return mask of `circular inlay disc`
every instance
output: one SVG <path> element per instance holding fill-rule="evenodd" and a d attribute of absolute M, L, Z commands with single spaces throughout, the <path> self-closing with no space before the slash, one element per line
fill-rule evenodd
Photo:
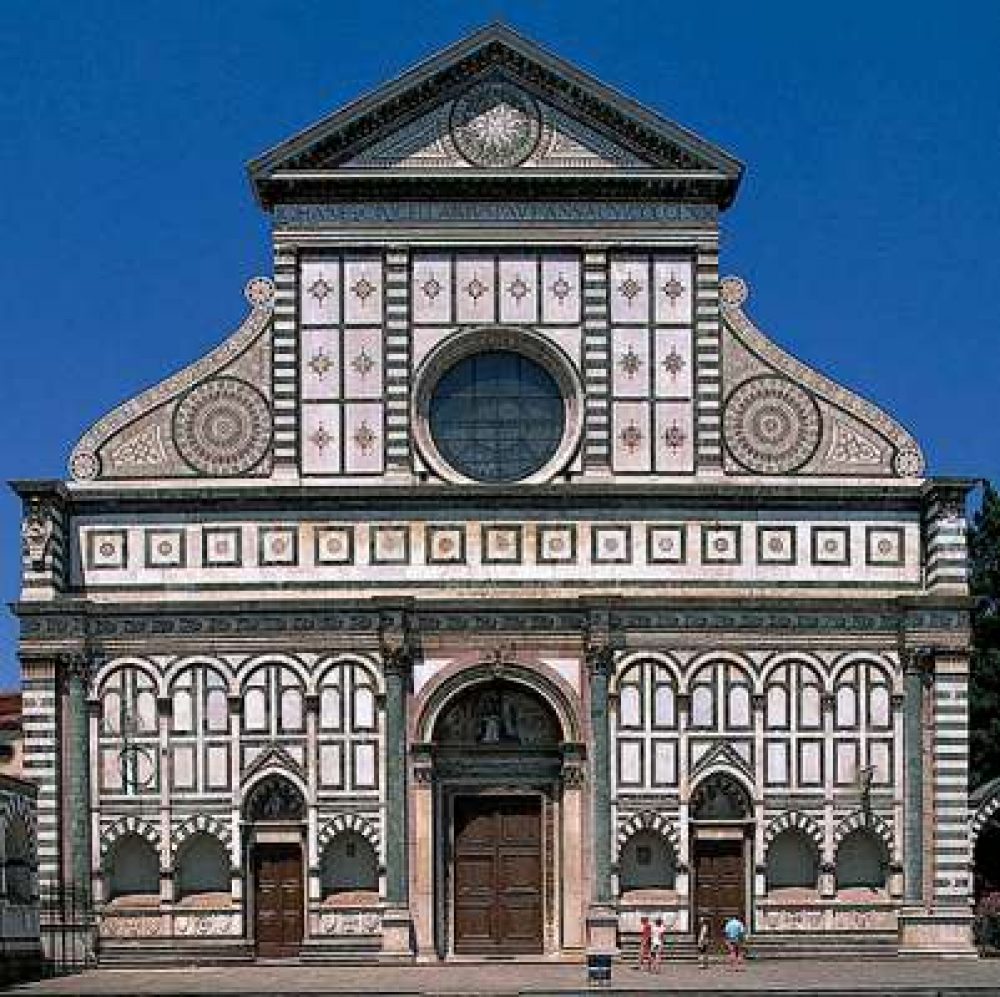
<path fill-rule="evenodd" d="M 450 121 L 451 135 L 456 147 L 463 157 L 476 166 L 501 168 L 515 166 L 525 161 L 535 150 L 541 133 L 541 118 L 537 105 L 529 95 L 506 82 L 482 83 L 470 89 L 455 102 Z"/>
<path fill-rule="evenodd" d="M 788 473 L 801 467 L 813 456 L 820 442 L 821 422 L 818 407 L 809 394 L 787 379 L 775 376 L 764 376 L 741 384 L 730 395 L 725 408 L 723 423 L 724 440 L 733 459 L 750 472 L 761 474 L 777 474 Z"/>
<path fill-rule="evenodd" d="M 245 473 L 261 462 L 268 452 L 271 440 L 271 416 L 266 400 L 253 386 L 236 378 L 221 377 L 195 386 L 179 403 L 174 415 L 173 430 L 174 441 L 182 457 L 195 471 L 214 476 L 232 476 Z"/>

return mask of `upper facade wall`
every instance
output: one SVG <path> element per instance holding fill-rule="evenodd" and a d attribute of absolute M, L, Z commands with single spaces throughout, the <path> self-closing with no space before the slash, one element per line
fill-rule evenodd
<path fill-rule="evenodd" d="M 270 479 L 346 485 L 682 481 L 705 477 L 919 478 L 924 464 L 909 434 L 879 410 L 783 353 L 754 328 L 742 310 L 747 289 L 738 281 L 718 280 L 718 215 L 734 198 L 743 166 L 723 150 L 613 90 L 500 26 L 475 34 L 262 155 L 248 167 L 255 195 L 274 220 L 275 278 L 250 282 L 251 314 L 237 332 L 210 356 L 115 410 L 85 434 L 70 457 L 73 478 L 139 484 Z"/>

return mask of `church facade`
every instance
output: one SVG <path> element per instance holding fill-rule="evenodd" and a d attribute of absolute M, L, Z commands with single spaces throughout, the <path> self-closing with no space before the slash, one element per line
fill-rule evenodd
<path fill-rule="evenodd" d="M 264 154 L 249 166 L 253 194 L 273 221 L 274 276 L 248 282 L 246 319 L 214 352 L 100 418 L 72 450 L 69 480 L 15 482 L 24 505 L 20 653 L 24 677 L 25 773 L 38 781 L 38 875 L 88 889 L 98 918 L 101 958 L 445 959 L 465 955 L 578 957 L 631 945 L 642 916 L 661 917 L 678 940 L 738 913 L 762 947 L 822 944 L 892 951 L 971 952 L 967 752 L 968 613 L 963 480 L 926 477 L 919 444 L 885 412 L 784 352 L 751 321 L 744 281 L 719 275 L 719 217 L 735 198 L 743 167 L 728 154 L 499 26 L 475 34 Z"/>

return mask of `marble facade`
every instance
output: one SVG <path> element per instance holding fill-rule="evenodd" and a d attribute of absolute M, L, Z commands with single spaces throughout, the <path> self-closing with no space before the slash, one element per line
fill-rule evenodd
<path fill-rule="evenodd" d="M 661 916 L 678 938 L 691 938 L 711 876 L 737 871 L 728 893 L 756 936 L 875 937 L 892 950 L 971 952 L 966 732 L 969 641 L 963 480 L 927 477 L 918 443 L 884 411 L 787 354 L 752 322 L 744 280 L 719 276 L 719 216 L 735 198 L 743 166 L 719 148 L 626 99 L 502 27 L 476 33 L 252 162 L 250 184 L 273 224 L 274 275 L 249 281 L 245 322 L 208 356 L 108 413 L 73 448 L 68 481 L 17 481 L 24 508 L 21 631 L 27 770 L 38 782 L 40 871 L 91 892 L 104 949 L 142 959 L 176 953 L 243 959 L 262 952 L 262 855 L 298 855 L 301 896 L 277 944 L 311 958 L 444 959 L 472 944 L 457 856 L 467 800 L 520 800 L 539 823 L 531 886 L 539 927 L 530 944 L 493 924 L 490 945 L 567 959 L 631 944 L 641 915 Z M 483 411 L 490 368 L 519 378 L 519 404 Z M 548 427 L 529 417 L 556 398 L 558 418 Z"/>

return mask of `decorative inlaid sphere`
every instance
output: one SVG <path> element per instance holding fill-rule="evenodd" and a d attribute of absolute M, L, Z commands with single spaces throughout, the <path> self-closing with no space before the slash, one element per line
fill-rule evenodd
<path fill-rule="evenodd" d="M 254 277 L 249 280 L 245 286 L 244 293 L 247 300 L 253 307 L 262 307 L 271 302 L 274 296 L 274 285 L 270 279 L 263 277 Z"/>
<path fill-rule="evenodd" d="M 896 454 L 893 460 L 893 467 L 896 474 L 901 477 L 919 477 L 924 471 L 924 461 L 921 455 L 915 448 L 905 447 Z"/>
<path fill-rule="evenodd" d="M 787 379 L 775 376 L 764 376 L 743 383 L 732 392 L 726 404 L 723 422 L 724 441 L 733 459 L 748 471 L 759 474 L 779 474 L 791 472 L 801 467 L 813 456 L 820 442 L 821 420 L 817 405 L 810 395 Z"/>
<path fill-rule="evenodd" d="M 81 451 L 72 457 L 70 465 L 70 473 L 75 480 L 93 480 L 99 476 L 101 468 L 100 459 L 96 454 L 90 451 Z"/>
<path fill-rule="evenodd" d="M 541 117 L 537 106 L 530 96 L 512 85 L 500 82 L 478 84 L 457 99 L 452 110 L 450 124 L 451 136 L 459 153 L 473 165 L 485 167 L 513 167 L 523 162 L 535 151 L 541 132 Z"/>
<path fill-rule="evenodd" d="M 272 429 L 270 412 L 265 398 L 249 383 L 230 377 L 220 377 L 196 386 L 178 403 L 173 422 L 173 437 L 179 453 L 194 470 L 211 476 L 233 476 L 243 474 L 257 466 L 265 457 L 270 446 Z"/>
<path fill-rule="evenodd" d="M 722 279 L 720 286 L 720 298 L 723 305 L 731 307 L 738 307 L 744 304 L 748 297 L 749 291 L 747 284 L 742 278 L 735 276 L 729 276 Z"/>

